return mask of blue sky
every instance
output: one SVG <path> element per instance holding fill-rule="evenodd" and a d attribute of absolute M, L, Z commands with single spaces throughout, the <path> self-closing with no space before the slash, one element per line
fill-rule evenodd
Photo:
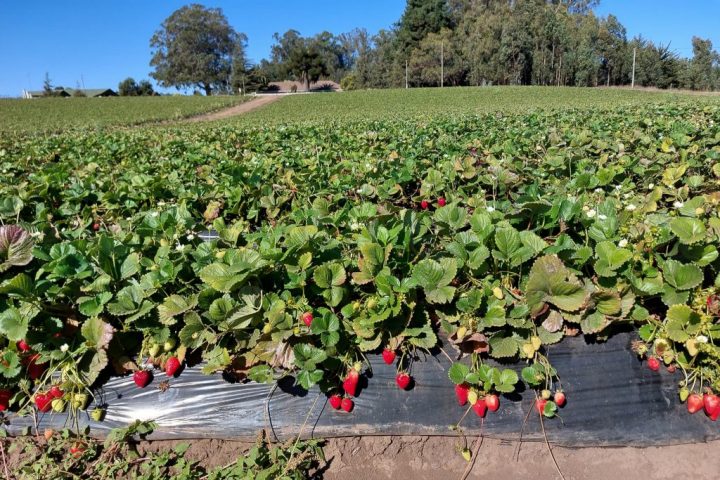
<path fill-rule="evenodd" d="M 63 2 L 55 0 L 0 0 L 0 96 L 19 96 L 21 89 L 41 89 L 46 70 L 55 85 L 73 87 L 82 80 L 86 88 L 107 87 L 116 88 L 119 81 L 130 75 L 137 80 L 149 77 L 149 39 L 164 19 L 176 9 L 189 2 L 177 0 L 76 0 Z M 255 61 L 268 56 L 274 32 L 283 32 L 291 28 L 297 29 L 304 35 L 312 35 L 323 30 L 340 33 L 362 26 L 372 33 L 389 27 L 399 19 L 405 5 L 405 0 L 341 0 L 305 2 L 294 0 L 248 0 L 196 1 L 210 7 L 221 7 L 236 30 L 246 33 L 249 37 L 248 54 Z M 720 0 L 603 0 L 596 11 L 602 16 L 613 12 L 627 28 L 629 37 L 639 34 L 656 42 L 669 43 L 680 55 L 691 56 L 690 38 L 695 35 L 711 39 L 716 49 L 720 50 Z"/>

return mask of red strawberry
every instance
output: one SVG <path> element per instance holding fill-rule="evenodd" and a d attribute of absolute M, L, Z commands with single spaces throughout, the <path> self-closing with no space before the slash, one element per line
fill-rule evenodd
<path fill-rule="evenodd" d="M 49 390 L 48 395 L 54 398 L 60 398 L 63 396 L 64 392 L 57 386 L 52 386 Z"/>
<path fill-rule="evenodd" d="M 92 228 L 94 231 L 98 231 L 100 228 L 100 224 L 98 223 L 93 223 Z"/>
<path fill-rule="evenodd" d="M 563 391 L 559 391 L 554 394 L 554 401 L 558 407 L 562 407 L 565 405 L 566 401 L 566 396 Z"/>
<path fill-rule="evenodd" d="M 181 366 L 181 364 L 177 357 L 173 356 L 168 359 L 165 366 L 166 375 L 169 377 L 175 377 L 179 370 Z"/>
<path fill-rule="evenodd" d="M 696 394 L 691 394 L 687 399 L 687 409 L 690 414 L 693 414 L 697 412 L 702 409 L 704 404 L 702 395 Z"/>
<path fill-rule="evenodd" d="M 52 397 L 43 393 L 37 393 L 34 400 L 36 406 L 39 411 L 44 413 L 49 411 L 52 407 Z"/>
<path fill-rule="evenodd" d="M 542 415 L 544 411 L 545 405 L 547 404 L 547 400 L 540 398 L 536 400 L 536 404 L 535 405 L 538 412 L 538 413 Z"/>
<path fill-rule="evenodd" d="M 405 390 L 409 387 L 411 381 L 411 377 L 406 372 L 402 372 L 396 375 L 396 383 L 400 389 Z"/>
<path fill-rule="evenodd" d="M 85 450 L 85 448 L 82 444 L 78 443 L 75 443 L 74 445 L 70 447 L 69 451 L 70 453 L 73 457 L 78 458 L 82 456 Z"/>
<path fill-rule="evenodd" d="M 343 388 L 346 393 L 351 396 L 355 396 L 356 391 L 359 380 L 359 375 L 358 371 L 354 369 L 350 369 L 346 378 L 343 382 Z"/>
<path fill-rule="evenodd" d="M 28 357 L 28 361 L 27 368 L 28 374 L 33 381 L 41 377 L 45 371 L 47 367 L 47 363 L 38 364 L 36 362 L 39 357 L 39 354 L 35 354 Z"/>
<path fill-rule="evenodd" d="M 348 413 L 352 411 L 354 407 L 354 403 L 352 399 L 348 398 L 343 398 L 341 402 L 341 409 Z"/>
<path fill-rule="evenodd" d="M 9 403 L 11 396 L 12 398 L 12 393 L 10 390 L 4 389 L 0 389 L 0 412 L 4 411 L 9 407 Z"/>
<path fill-rule="evenodd" d="M 467 403 L 468 399 L 469 386 L 467 384 L 455 385 L 455 392 L 459 406 L 463 406 Z"/>
<path fill-rule="evenodd" d="M 420 205 L 423 210 L 427 210 L 429 207 L 429 202 L 426 200 L 422 200 Z"/>
<path fill-rule="evenodd" d="M 17 348 L 22 352 L 27 352 L 31 350 L 31 348 L 27 342 L 23 339 L 16 343 Z"/>
<path fill-rule="evenodd" d="M 489 410 L 493 412 L 497 411 L 499 407 L 499 397 L 494 394 L 490 394 L 485 397 L 485 402 Z"/>
<path fill-rule="evenodd" d="M 439 199 L 438 197 L 437 203 L 439 207 L 444 207 L 446 205 L 446 201 L 445 198 L 441 197 Z"/>
<path fill-rule="evenodd" d="M 710 418 L 711 420 L 716 421 L 720 413 L 720 396 L 713 394 L 704 394 L 703 399 L 704 408 L 706 413 Z"/>
<path fill-rule="evenodd" d="M 485 398 L 482 398 L 477 400 L 475 404 L 471 407 L 475 412 L 481 418 L 485 416 L 487 410 L 487 406 Z"/>
<path fill-rule="evenodd" d="M 667 371 L 670 373 L 674 373 L 676 372 L 676 368 L 675 364 L 672 364 L 667 366 Z"/>
<path fill-rule="evenodd" d="M 302 320 L 305 324 L 306 326 L 310 327 L 312 323 L 313 319 L 313 316 L 311 312 L 306 312 L 302 314 Z"/>
<path fill-rule="evenodd" d="M 387 348 L 385 348 L 382 353 L 382 357 L 384 362 L 389 365 L 393 364 L 394 361 L 396 357 L 396 353 L 393 351 Z"/>
<path fill-rule="evenodd" d="M 152 380 L 152 373 L 148 370 L 137 370 L 133 375 L 133 379 L 135 383 L 139 388 L 143 388 L 147 386 Z"/>
<path fill-rule="evenodd" d="M 654 371 L 658 371 L 660 367 L 660 363 L 658 359 L 655 357 L 650 357 L 648 360 L 647 364 L 650 369 Z"/>
<path fill-rule="evenodd" d="M 333 409 L 337 410 L 341 408 L 342 398 L 340 395 L 336 394 L 329 396 L 329 402 Z"/>

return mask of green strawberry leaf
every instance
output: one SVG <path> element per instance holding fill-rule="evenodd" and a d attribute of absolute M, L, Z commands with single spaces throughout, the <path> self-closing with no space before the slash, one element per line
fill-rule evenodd
<path fill-rule="evenodd" d="M 705 239 L 706 233 L 706 229 L 702 221 L 696 218 L 680 217 L 675 217 L 670 223 L 670 228 L 675 235 L 677 236 L 681 243 L 688 245 L 697 243 Z"/>
<path fill-rule="evenodd" d="M 596 245 L 596 255 L 595 270 L 599 276 L 608 277 L 614 276 L 616 271 L 632 258 L 632 252 L 626 249 L 617 247 L 613 242 L 607 241 L 602 241 Z"/>
<path fill-rule="evenodd" d="M 663 269 L 664 276 L 667 282 L 678 290 L 688 290 L 696 287 L 700 285 L 703 279 L 703 272 L 697 265 L 691 264 L 685 264 L 669 258 L 665 263 Z"/>
<path fill-rule="evenodd" d="M 453 363 L 448 371 L 448 376 L 451 381 L 457 385 L 464 383 L 466 380 L 466 378 L 470 372 L 469 367 L 460 363 L 456 362 Z"/>
<path fill-rule="evenodd" d="M 526 297 L 532 315 L 537 315 L 542 311 L 546 303 L 550 303 L 563 310 L 572 312 L 580 310 L 586 303 L 587 294 L 582 284 L 565 266 L 557 255 L 547 255 L 537 259 L 531 269 L 526 289 Z"/>

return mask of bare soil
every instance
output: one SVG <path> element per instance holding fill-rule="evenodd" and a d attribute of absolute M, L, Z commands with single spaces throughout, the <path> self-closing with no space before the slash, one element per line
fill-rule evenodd
<path fill-rule="evenodd" d="M 260 96 L 254 99 L 228 108 L 213 112 L 189 118 L 183 121 L 190 123 L 220 120 L 247 113 L 254 110 L 279 100 L 282 96 L 271 96 Z"/>
<path fill-rule="evenodd" d="M 457 451 L 458 437 L 418 437 L 367 436 L 328 439 L 324 448 L 327 464 L 318 474 L 318 478 L 329 480 L 376 480 L 380 479 L 409 480 L 462 479 L 468 464 Z M 620 448 L 571 448 L 553 447 L 552 451 L 565 479 L 596 480 L 642 478 L 657 480 L 674 480 L 678 478 L 692 478 L 696 480 L 715 479 L 720 475 L 720 441 L 705 443 L 643 448 L 624 447 Z M 541 442 L 523 442 L 517 457 L 518 443 L 484 437 L 467 479 L 491 478 L 495 480 L 516 479 L 561 479 L 546 445 Z M 228 464 L 250 447 L 251 443 L 216 440 L 194 440 L 185 456 L 210 467 Z M 179 443 L 174 441 L 143 442 L 141 449 L 149 450 L 165 449 Z M 467 439 L 473 452 L 478 448 L 477 439 Z"/>

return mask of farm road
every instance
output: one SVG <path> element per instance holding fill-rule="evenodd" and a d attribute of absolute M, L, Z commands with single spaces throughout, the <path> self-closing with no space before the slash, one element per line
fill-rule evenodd
<path fill-rule="evenodd" d="M 219 120 L 225 119 L 252 111 L 274 102 L 283 97 L 278 95 L 276 96 L 260 96 L 252 100 L 247 101 L 237 105 L 214 112 L 204 114 L 186 119 L 184 122 L 192 123 Z"/>

